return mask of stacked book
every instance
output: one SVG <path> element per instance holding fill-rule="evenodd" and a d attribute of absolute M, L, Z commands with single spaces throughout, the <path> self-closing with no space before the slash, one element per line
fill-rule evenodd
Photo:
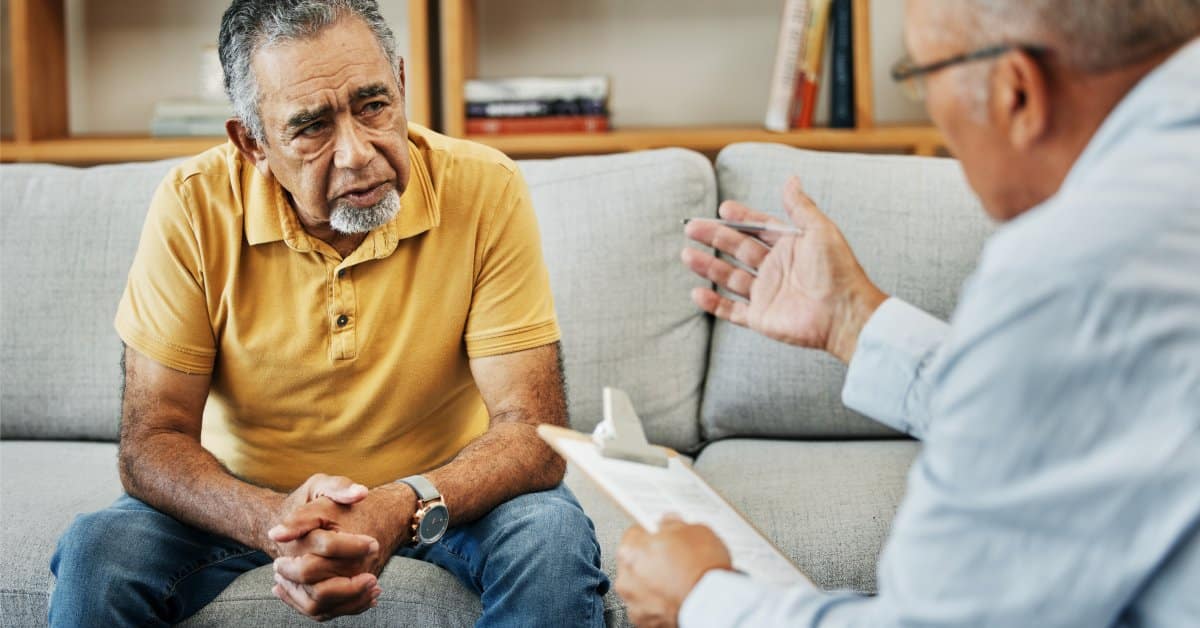
<path fill-rule="evenodd" d="M 830 105 L 830 126 L 834 128 L 851 128 L 855 127 L 854 110 L 852 26 L 852 0 L 786 0 L 781 22 L 779 38 L 771 81 L 765 125 L 768 130 L 782 132 L 795 128 L 809 128 L 813 125 L 827 34 L 832 29 Z"/>
<path fill-rule="evenodd" d="M 232 116 L 232 109 L 228 102 L 222 101 L 194 100 L 159 101 L 155 106 L 150 131 L 152 136 L 161 137 L 226 136 L 225 121 Z"/>
<path fill-rule="evenodd" d="M 468 134 L 502 134 L 603 132 L 609 129 L 608 99 L 609 91 L 609 78 L 602 76 L 581 76 L 577 77 L 532 77 L 468 80 L 464 88 L 467 113 L 466 130 Z"/>

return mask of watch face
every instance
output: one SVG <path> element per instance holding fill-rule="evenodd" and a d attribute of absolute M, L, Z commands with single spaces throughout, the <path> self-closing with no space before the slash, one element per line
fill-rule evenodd
<path fill-rule="evenodd" d="M 441 538 L 448 527 L 449 519 L 448 510 L 444 504 L 435 504 L 429 509 L 421 520 L 418 532 L 421 542 L 426 544 L 435 542 Z"/>

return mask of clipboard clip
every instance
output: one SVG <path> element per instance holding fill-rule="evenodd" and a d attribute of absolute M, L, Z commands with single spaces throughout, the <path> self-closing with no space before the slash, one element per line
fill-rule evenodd
<path fill-rule="evenodd" d="M 648 443 L 641 422 L 634 409 L 631 401 L 625 392 L 617 388 L 603 387 L 603 419 L 597 426 L 591 436 L 602 456 L 661 467 L 668 467 L 668 456 L 663 450 Z"/>

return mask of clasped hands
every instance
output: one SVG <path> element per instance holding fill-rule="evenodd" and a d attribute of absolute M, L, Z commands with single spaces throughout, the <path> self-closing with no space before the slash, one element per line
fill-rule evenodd
<path fill-rule="evenodd" d="M 398 544 L 403 522 L 392 513 L 413 511 L 409 509 L 386 507 L 387 498 L 347 478 L 316 474 L 286 497 L 279 511 L 278 523 L 267 532 L 274 547 L 274 594 L 297 611 L 318 621 L 324 621 L 338 616 L 361 613 L 375 606 L 382 591 L 376 578 Z"/>

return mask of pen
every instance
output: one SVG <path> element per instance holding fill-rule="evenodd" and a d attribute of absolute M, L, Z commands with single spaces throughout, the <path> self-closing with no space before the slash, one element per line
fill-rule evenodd
<path fill-rule="evenodd" d="M 703 221 L 714 222 L 729 227 L 738 231 L 749 232 L 768 232 L 788 234 L 800 234 L 804 231 L 795 227 L 779 224 L 755 222 L 745 222 L 729 221 L 720 219 L 703 217 L 697 217 L 695 218 L 686 218 L 681 221 L 685 225 L 692 221 Z"/>

